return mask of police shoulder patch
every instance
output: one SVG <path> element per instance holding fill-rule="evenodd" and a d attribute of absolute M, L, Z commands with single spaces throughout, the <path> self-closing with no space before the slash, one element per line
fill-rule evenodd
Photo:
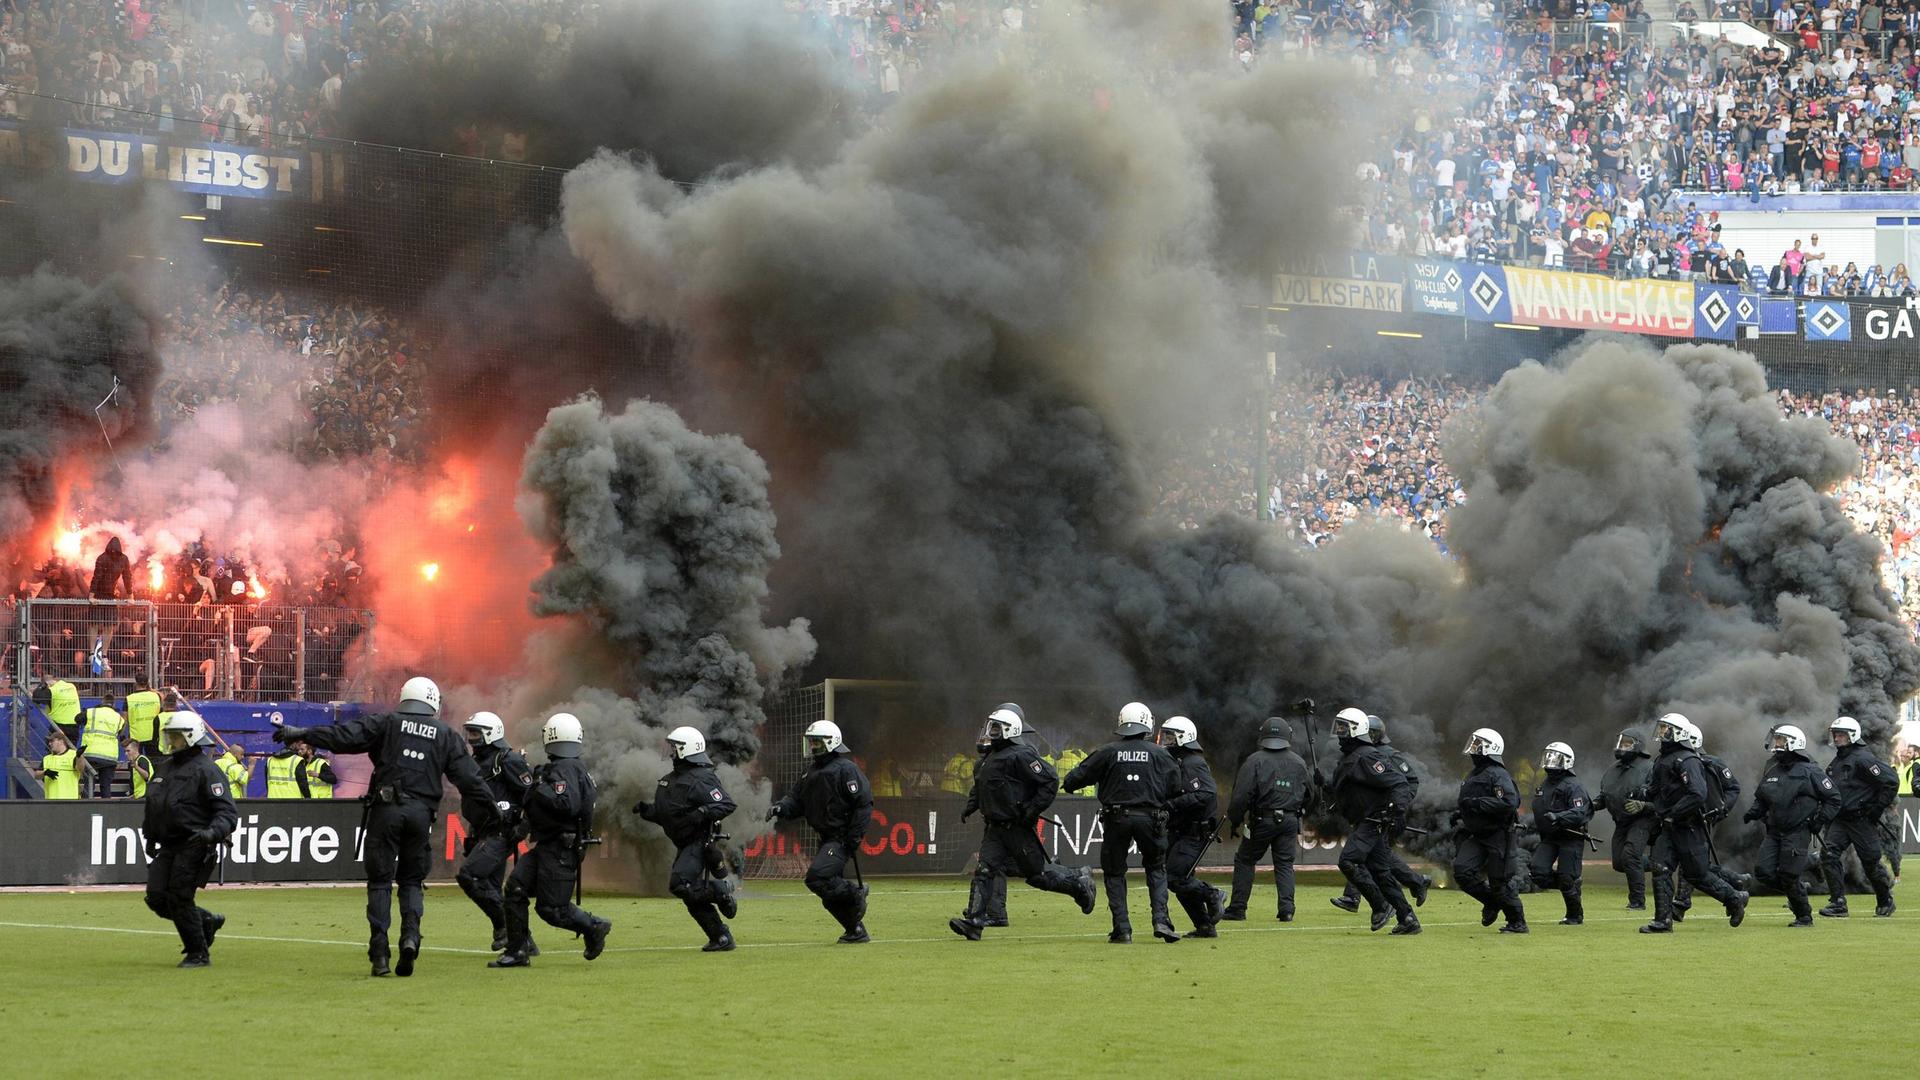
<path fill-rule="evenodd" d="M 712 801 L 721 801 L 724 797 L 723 792 L 717 788 L 710 789 L 710 797 Z"/>
<path fill-rule="evenodd" d="M 225 789 L 222 783 L 216 782 L 210 785 L 210 791 L 215 797 L 223 795 Z"/>
<path fill-rule="evenodd" d="M 1880 767 L 1877 765 L 1870 765 L 1869 770 L 1870 774 L 1876 776 L 1880 774 Z"/>
<path fill-rule="evenodd" d="M 848 781 L 846 786 L 849 793 L 857 794 L 858 789 L 858 785 L 856 781 Z"/>
<path fill-rule="evenodd" d="M 1572 806 L 1576 809 L 1585 806 L 1585 800 L 1583 799 L 1577 798 L 1573 800 Z"/>
<path fill-rule="evenodd" d="M 1824 788 L 1831 790 L 1833 786 L 1831 780 L 1823 777 L 1820 782 Z"/>
<path fill-rule="evenodd" d="M 1042 762 L 1036 760 L 1030 763 L 1030 769 L 1037 774 L 1043 773 L 1043 766 Z"/>
<path fill-rule="evenodd" d="M 553 787 L 556 794 L 564 794 L 567 787 L 566 781 L 562 780 L 553 782 Z"/>
<path fill-rule="evenodd" d="M 1385 764 L 1377 760 L 1370 762 L 1371 769 L 1376 773 L 1384 773 L 1385 769 Z"/>

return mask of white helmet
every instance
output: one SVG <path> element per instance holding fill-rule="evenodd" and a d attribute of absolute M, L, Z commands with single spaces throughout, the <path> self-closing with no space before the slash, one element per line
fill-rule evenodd
<path fill-rule="evenodd" d="M 1150 708 L 1139 702 L 1130 702 L 1121 709 L 1118 715 L 1116 729 L 1118 734 L 1125 736 L 1143 735 L 1152 732 L 1154 721 Z"/>
<path fill-rule="evenodd" d="M 1200 749 L 1198 742 L 1197 728 L 1192 720 L 1183 716 L 1173 716 L 1162 722 L 1159 731 L 1159 740 L 1161 745 L 1176 748 Z"/>
<path fill-rule="evenodd" d="M 673 748 L 675 759 L 688 760 L 697 763 L 706 763 L 706 741 L 702 732 L 690 726 L 684 726 L 673 729 L 667 736 L 667 741 Z"/>
<path fill-rule="evenodd" d="M 1772 751 L 1803 752 L 1807 745 L 1807 739 L 1803 730 L 1796 726 L 1783 724 L 1775 727 L 1770 733 L 1766 749 Z"/>
<path fill-rule="evenodd" d="M 172 753 L 199 745 L 207 738 L 207 730 L 205 722 L 198 714 L 190 711 L 176 711 L 170 715 L 162 728 L 162 748 Z M 165 737 L 173 732 L 184 735 L 184 741 L 177 747 L 170 748 Z"/>
<path fill-rule="evenodd" d="M 425 704 L 435 713 L 439 713 L 441 702 L 440 689 L 432 679 L 422 676 L 416 676 L 408 679 L 402 687 L 399 700 L 403 703 L 413 701 Z"/>
<path fill-rule="evenodd" d="M 489 745 L 503 743 L 505 739 L 505 730 L 503 720 L 496 714 L 489 711 L 479 711 L 471 715 L 464 723 L 465 730 L 478 734 L 481 743 Z"/>
<path fill-rule="evenodd" d="M 985 734 L 990 739 L 1014 740 L 1020 737 L 1024 732 L 1024 711 L 1017 703 L 1007 702 L 996 707 L 987 718 Z"/>
<path fill-rule="evenodd" d="M 1497 760 L 1501 758 L 1504 752 L 1504 739 L 1498 732 L 1490 728 L 1478 728 L 1471 733 L 1463 752 L 1470 756 L 1486 756 Z"/>
<path fill-rule="evenodd" d="M 1542 767 L 1551 770 L 1573 770 L 1575 761 L 1575 753 L 1569 745 L 1563 742 L 1552 742 L 1544 748 L 1542 759 Z"/>
<path fill-rule="evenodd" d="M 812 723 L 805 729 L 803 736 L 803 745 L 809 756 L 829 754 L 842 750 L 844 746 L 842 734 L 837 724 L 831 721 L 820 720 Z"/>
<path fill-rule="evenodd" d="M 1361 709 L 1349 707 L 1339 711 L 1334 718 L 1333 733 L 1340 738 L 1365 739 L 1369 730 L 1368 715 Z"/>
<path fill-rule="evenodd" d="M 553 714 L 542 728 L 542 741 L 550 758 L 570 758 L 579 756 L 582 743 L 582 726 L 578 718 L 570 713 L 561 712 Z"/>
<path fill-rule="evenodd" d="M 1702 747 L 1703 739 L 1700 730 L 1688 717 L 1678 713 L 1668 713 L 1660 717 L 1655 726 L 1656 740 L 1664 742 L 1673 742 L 1695 749 Z"/>
<path fill-rule="evenodd" d="M 1857 745 L 1862 742 L 1862 730 L 1858 721 L 1851 717 L 1842 716 L 1837 719 L 1828 727 L 1834 746 Z M 1845 743 L 1840 742 L 1838 738 L 1842 733 L 1848 737 Z"/>

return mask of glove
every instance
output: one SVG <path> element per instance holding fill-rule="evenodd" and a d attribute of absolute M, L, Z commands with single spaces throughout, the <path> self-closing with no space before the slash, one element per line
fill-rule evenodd
<path fill-rule="evenodd" d="M 1557 830 L 1559 819 L 1558 813 L 1552 812 L 1544 813 L 1540 818 L 1540 826 L 1545 829 L 1552 830 Z"/>
<path fill-rule="evenodd" d="M 648 800 L 640 800 L 633 805 L 631 809 L 633 813 L 644 817 L 651 813 L 652 805 Z"/>
<path fill-rule="evenodd" d="M 146 854 L 149 859 L 155 858 L 159 854 L 161 849 L 159 844 L 155 841 L 151 840 L 147 840 L 144 845 Z"/>
<path fill-rule="evenodd" d="M 195 831 L 192 835 L 192 840 L 199 843 L 208 844 L 215 844 L 222 838 L 215 829 L 207 828 Z"/>
<path fill-rule="evenodd" d="M 1765 816 L 1765 812 L 1759 804 L 1755 802 L 1743 815 L 1742 822 L 1752 822 L 1760 820 Z"/>
<path fill-rule="evenodd" d="M 304 741 L 309 733 L 308 729 L 283 725 L 275 725 L 271 734 L 273 742 L 284 744 L 291 741 Z"/>
<path fill-rule="evenodd" d="M 967 822 L 974 811 L 974 809 L 970 807 L 963 810 L 959 820 L 963 823 Z"/>
<path fill-rule="evenodd" d="M 1629 816 L 1636 816 L 1642 814 L 1647 808 L 1645 801 L 1629 798 L 1624 801 L 1624 811 Z"/>
<path fill-rule="evenodd" d="M 779 817 L 777 807 L 769 807 L 766 812 L 764 821 L 774 821 Z"/>

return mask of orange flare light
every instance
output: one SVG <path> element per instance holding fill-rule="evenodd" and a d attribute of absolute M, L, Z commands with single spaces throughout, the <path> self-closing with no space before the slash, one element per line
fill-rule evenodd
<path fill-rule="evenodd" d="M 424 580 L 430 583 L 436 580 L 441 566 L 436 562 L 424 563 L 420 568 L 420 572 Z"/>
<path fill-rule="evenodd" d="M 153 592 L 158 593 L 164 590 L 166 579 L 164 569 L 161 563 L 156 559 L 150 562 L 150 586 Z"/>
<path fill-rule="evenodd" d="M 81 559 L 84 532 L 77 526 L 70 530 L 62 531 L 56 538 L 54 549 L 56 554 L 62 559 L 68 562 L 75 562 Z"/>
<path fill-rule="evenodd" d="M 263 600 L 267 599 L 268 594 L 266 590 L 256 578 L 249 581 L 248 595 L 255 600 Z"/>

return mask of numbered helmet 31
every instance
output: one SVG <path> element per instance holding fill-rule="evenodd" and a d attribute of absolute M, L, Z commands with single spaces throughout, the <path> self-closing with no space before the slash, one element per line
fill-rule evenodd
<path fill-rule="evenodd" d="M 552 715 L 542 728 L 542 740 L 549 758 L 570 758 L 580 756 L 582 740 L 582 726 L 577 717 L 569 713 L 562 712 Z"/>
<path fill-rule="evenodd" d="M 1011 741 L 1020 738 L 1025 729 L 1024 720 L 1024 711 L 1017 703 L 1007 702 L 999 705 L 988 715 L 984 731 L 985 737 L 991 741 Z"/>
<path fill-rule="evenodd" d="M 689 726 L 674 728 L 667 736 L 667 741 L 672 748 L 676 759 L 689 761 L 698 764 L 708 763 L 706 752 L 706 741 L 701 731 Z"/>
<path fill-rule="evenodd" d="M 1571 771 L 1574 767 L 1575 755 L 1571 747 L 1563 742 L 1554 742 L 1545 746 L 1542 757 L 1542 767 L 1551 770 Z"/>
<path fill-rule="evenodd" d="M 803 737 L 804 747 L 808 756 L 820 756 L 837 752 L 843 750 L 843 738 L 839 727 L 832 721 L 820 720 L 812 723 L 806 728 Z"/>
<path fill-rule="evenodd" d="M 1152 731 L 1154 720 L 1150 709 L 1141 702 L 1130 702 L 1121 709 L 1118 715 L 1116 729 L 1121 736 L 1134 736 L 1147 734 Z"/>
<path fill-rule="evenodd" d="M 1361 740 L 1366 738 L 1369 727 L 1366 713 L 1360 709 L 1349 707 L 1338 711 L 1333 722 L 1333 733 L 1339 738 L 1347 738 Z"/>
<path fill-rule="evenodd" d="M 1158 741 L 1161 745 L 1171 748 L 1180 748 L 1201 749 L 1198 742 L 1197 727 L 1191 719 L 1183 716 L 1173 716 L 1161 722 Z"/>
<path fill-rule="evenodd" d="M 477 743 L 483 745 L 496 745 L 505 743 L 505 730 L 503 720 L 496 714 L 489 711 L 480 711 L 473 714 L 464 722 L 464 728 Z"/>
<path fill-rule="evenodd" d="M 432 711 L 436 713 L 440 710 L 441 700 L 440 689 L 432 679 L 422 676 L 415 676 L 407 680 L 402 687 L 399 699 L 401 703 L 416 702 L 424 704 Z"/>
<path fill-rule="evenodd" d="M 1463 752 L 1470 756 L 1484 756 L 1497 760 L 1501 759 L 1504 751 L 1504 739 L 1498 732 L 1490 728 L 1479 728 L 1472 732 Z"/>

